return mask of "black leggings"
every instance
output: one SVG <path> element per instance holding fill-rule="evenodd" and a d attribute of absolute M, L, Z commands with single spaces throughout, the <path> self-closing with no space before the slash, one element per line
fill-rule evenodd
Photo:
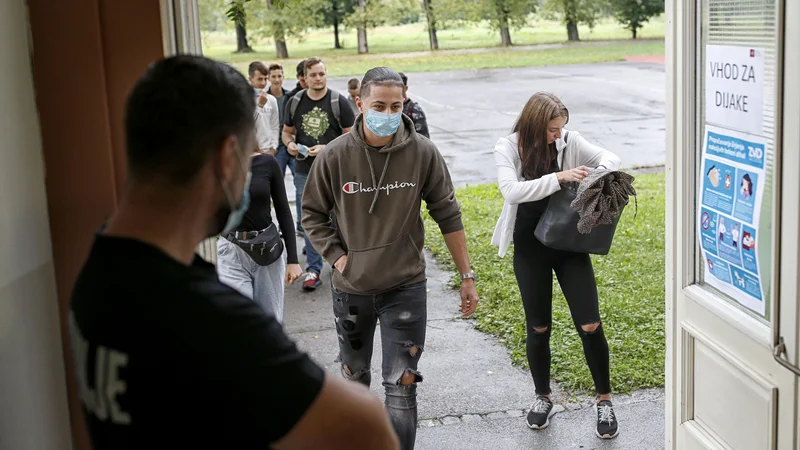
<path fill-rule="evenodd" d="M 549 343 L 552 321 L 552 273 L 555 272 L 570 309 L 574 324 L 583 342 L 584 354 L 593 378 L 597 394 L 610 394 L 609 349 L 600 321 L 597 288 L 590 257 L 586 254 L 555 250 L 545 246 L 534 237 L 532 232 L 527 232 L 522 236 L 514 235 L 514 268 L 526 316 L 527 338 L 527 356 L 537 395 L 550 395 L 550 377 L 551 355 Z M 583 331 L 581 325 L 599 324 L 595 331 Z"/>

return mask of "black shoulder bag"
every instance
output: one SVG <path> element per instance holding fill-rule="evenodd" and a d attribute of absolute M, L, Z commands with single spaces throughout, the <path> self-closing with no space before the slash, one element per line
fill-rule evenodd
<path fill-rule="evenodd" d="M 241 248 L 259 265 L 262 266 L 267 266 L 278 260 L 282 255 L 284 248 L 284 244 L 274 222 L 266 228 L 259 231 L 243 232 L 232 232 L 224 237 Z"/>
<path fill-rule="evenodd" d="M 577 196 L 578 182 L 567 182 L 561 184 L 561 189 L 550 196 L 547 208 L 541 217 L 535 230 L 535 237 L 546 246 L 558 250 L 582 253 L 605 255 L 609 252 L 619 218 L 619 216 L 610 224 L 596 226 L 587 234 L 580 234 L 577 224 L 580 218 L 578 212 L 570 206 Z M 562 155 L 562 166 L 566 153 L 566 146 Z M 565 143 L 567 142 L 568 132 L 564 136 Z"/>

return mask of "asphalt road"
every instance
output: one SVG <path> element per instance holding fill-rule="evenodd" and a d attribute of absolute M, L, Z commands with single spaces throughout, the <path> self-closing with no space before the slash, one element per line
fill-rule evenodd
<path fill-rule="evenodd" d="M 663 164 L 665 160 L 665 82 L 663 64 L 621 62 L 604 64 L 553 66 L 549 67 L 409 74 L 409 95 L 423 106 L 429 118 L 432 139 L 446 158 L 454 179 L 459 185 L 483 183 L 497 181 L 492 151 L 498 138 L 510 134 L 519 112 L 532 94 L 543 89 L 559 96 L 570 111 L 570 120 L 566 128 L 578 131 L 587 139 L 619 155 L 625 168 Z"/>
<path fill-rule="evenodd" d="M 662 165 L 665 161 L 665 74 L 663 64 L 637 62 L 610 63 L 503 69 L 417 73 L 409 73 L 409 96 L 420 103 L 427 115 L 432 138 L 446 159 L 454 181 L 458 186 L 496 182 L 496 173 L 492 150 L 499 137 L 509 135 L 520 110 L 535 91 L 546 90 L 558 95 L 570 111 L 570 120 L 566 128 L 578 131 L 591 142 L 613 151 L 622 159 L 624 168 Z M 347 78 L 333 78 L 328 81 L 331 87 L 346 93 Z M 294 198 L 293 186 L 289 175 L 286 183 L 290 201 Z"/>

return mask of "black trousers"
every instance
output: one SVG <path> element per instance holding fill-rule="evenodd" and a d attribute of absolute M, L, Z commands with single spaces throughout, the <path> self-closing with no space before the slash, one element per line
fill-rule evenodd
<path fill-rule="evenodd" d="M 588 254 L 560 251 L 545 246 L 534 236 L 533 229 L 526 227 L 524 231 L 518 229 L 514 234 L 514 268 L 526 316 L 527 338 L 527 356 L 537 395 L 550 395 L 550 377 L 551 355 L 549 343 L 552 323 L 552 276 L 554 271 L 569 306 L 574 323 L 583 343 L 584 353 L 598 394 L 610 394 L 609 355 L 608 345 L 600 321 L 597 287 L 591 260 Z M 583 331 L 581 325 L 600 324 L 594 331 Z"/>

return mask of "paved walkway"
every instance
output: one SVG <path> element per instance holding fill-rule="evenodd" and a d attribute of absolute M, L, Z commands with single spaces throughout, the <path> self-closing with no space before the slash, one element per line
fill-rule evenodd
<path fill-rule="evenodd" d="M 507 350 L 497 340 L 474 329 L 472 321 L 458 318 L 458 294 L 447 289 L 448 274 L 440 270 L 429 256 L 428 328 L 425 350 L 418 366 L 425 378 L 418 388 L 420 421 L 416 449 L 421 450 L 490 449 L 515 450 L 538 448 L 551 450 L 562 449 L 618 449 L 655 450 L 664 448 L 664 391 L 657 389 L 637 392 L 629 396 L 615 395 L 615 405 L 621 424 L 621 433 L 616 440 L 603 441 L 594 436 L 594 417 L 592 399 L 582 396 L 576 397 L 558 389 L 554 394 L 558 412 L 551 421 L 551 427 L 542 431 L 532 431 L 525 426 L 524 415 L 533 398 L 533 384 L 529 373 L 511 365 Z M 324 284 L 314 293 L 302 293 L 299 286 L 289 286 L 286 293 L 285 328 L 301 349 L 307 352 L 333 376 L 339 376 L 339 365 L 335 361 L 338 347 L 333 320 L 331 299 L 328 282 L 330 269 L 326 263 L 323 275 Z M 380 334 L 376 333 L 375 351 L 372 371 L 373 393 L 383 396 L 380 380 L 381 355 L 380 350 Z"/>
<path fill-rule="evenodd" d="M 621 424 L 621 435 L 612 441 L 602 441 L 594 436 L 593 399 L 557 390 L 553 395 L 559 411 L 546 431 L 528 430 L 523 417 L 533 398 L 533 384 L 529 373 L 511 365 L 506 348 L 493 338 L 474 329 L 472 321 L 458 319 L 458 293 L 446 289 L 448 276 L 428 257 L 429 290 L 427 343 L 419 367 L 426 379 L 419 386 L 419 414 L 421 419 L 416 448 L 420 450 L 481 449 L 662 449 L 664 445 L 664 391 L 656 389 L 615 396 L 615 404 Z M 571 113 L 570 128 L 580 130 L 585 137 L 620 154 L 626 168 L 664 164 L 664 101 L 663 66 L 653 61 L 588 65 L 410 74 L 410 95 L 421 103 L 428 114 L 432 137 L 447 160 L 456 185 L 494 182 L 496 177 L 491 149 L 498 137 L 507 134 L 521 106 L 534 90 L 549 89 L 562 96 Z M 285 329 L 299 345 L 334 376 L 339 376 L 338 364 L 334 362 L 338 346 L 333 321 L 328 268 L 326 263 L 322 277 L 324 284 L 315 293 L 303 293 L 298 285 L 286 288 Z M 373 366 L 373 391 L 382 397 L 380 382 L 380 337 L 377 333 Z M 286 179 L 290 202 L 295 200 L 291 174 Z M 331 79 L 331 87 L 343 89 L 345 79 Z M 603 45 L 595 42 L 578 45 Z"/>

